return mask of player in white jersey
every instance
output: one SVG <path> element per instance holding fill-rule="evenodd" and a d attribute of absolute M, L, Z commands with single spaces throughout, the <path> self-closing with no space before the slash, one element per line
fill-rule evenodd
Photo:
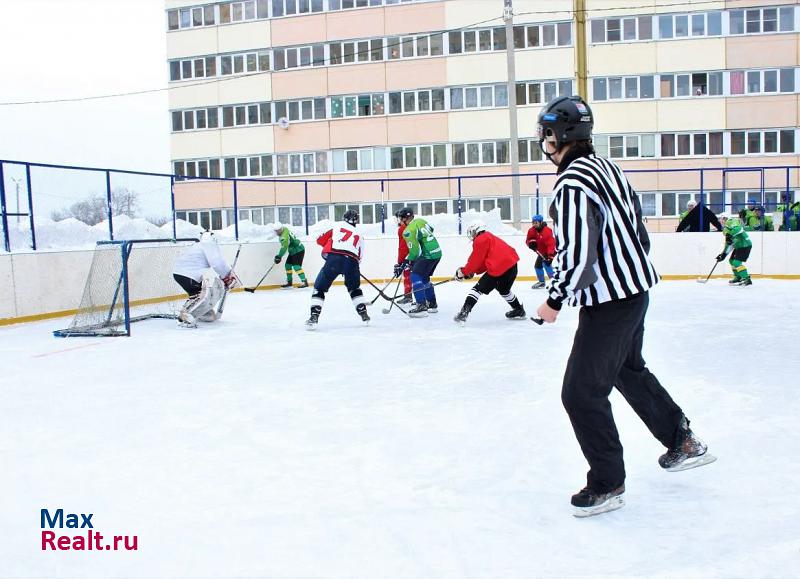
<path fill-rule="evenodd" d="M 236 277 L 221 252 L 212 233 L 206 232 L 201 236 L 201 241 L 190 246 L 176 258 L 173 268 L 173 277 L 189 296 L 182 308 L 178 318 L 180 324 L 189 327 L 196 327 L 196 321 L 212 322 L 218 319 L 215 308 L 224 293 L 225 288 L 232 289 L 236 282 Z M 203 275 L 210 268 L 218 275 L 212 276 Z"/>
<path fill-rule="evenodd" d="M 348 210 L 343 217 L 343 222 L 334 222 L 333 227 L 318 237 L 317 243 L 323 247 L 322 254 L 326 261 L 324 266 L 317 276 L 314 285 L 314 292 L 311 299 L 311 314 L 306 323 L 309 329 L 314 329 L 318 322 L 324 302 L 325 294 L 330 288 L 334 280 L 340 275 L 344 276 L 346 286 L 357 312 L 366 324 L 370 319 L 366 309 L 366 301 L 360 288 L 360 263 L 363 253 L 363 238 L 357 228 L 359 216 L 355 210 Z"/>

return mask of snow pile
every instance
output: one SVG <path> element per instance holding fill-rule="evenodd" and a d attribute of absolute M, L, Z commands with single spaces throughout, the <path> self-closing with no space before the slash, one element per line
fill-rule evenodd
<path fill-rule="evenodd" d="M 56 221 L 46 217 L 36 217 L 35 222 L 36 243 L 39 250 L 86 249 L 94 247 L 97 241 L 109 239 L 109 225 L 107 220 L 91 226 L 72 218 Z M 118 240 L 129 239 L 168 239 L 173 237 L 173 223 L 157 226 L 142 218 L 130 218 L 124 215 L 113 217 L 114 238 Z M 471 220 L 482 219 L 490 232 L 505 235 L 523 235 L 520 231 L 501 221 L 499 208 L 488 212 L 468 211 L 462 214 L 462 234 Z M 239 241 L 272 241 L 276 240 L 275 224 L 258 225 L 248 220 L 238 222 Z M 9 220 L 10 245 L 13 252 L 29 249 L 31 245 L 31 234 L 28 220 L 18 222 Z M 432 226 L 437 236 L 458 236 L 458 216 L 454 214 L 439 214 L 424 217 Z M 394 218 L 386 220 L 385 233 L 381 233 L 381 223 L 359 225 L 360 229 L 369 237 L 396 236 L 397 228 Z M 310 227 L 306 237 L 304 227 L 288 226 L 302 240 L 314 239 L 333 225 L 330 220 L 323 220 Z M 176 220 L 177 238 L 198 238 L 203 231 L 203 227 L 181 220 Z M 215 233 L 220 242 L 236 241 L 235 227 L 231 225 Z"/>
<path fill-rule="evenodd" d="M 512 226 L 502 222 L 499 208 L 488 212 L 467 211 L 462 214 L 462 235 L 471 221 L 478 219 L 482 220 L 487 226 L 487 230 L 500 235 L 524 235 Z M 257 225 L 247 220 L 239 222 L 239 240 L 254 241 L 270 241 L 276 238 L 274 231 L 277 223 L 271 223 L 264 225 Z M 458 235 L 458 216 L 454 214 L 440 214 L 422 217 L 433 227 L 436 236 L 453 236 Z M 367 237 L 395 237 L 397 233 L 397 226 L 394 218 L 386 220 L 385 233 L 381 231 L 381 223 L 367 224 L 360 224 L 359 228 Z M 304 227 L 288 226 L 300 239 L 314 239 L 329 229 L 333 222 L 329 220 L 323 220 L 309 227 L 309 233 L 306 237 Z M 235 240 L 235 230 L 233 225 L 215 233 L 220 241 Z"/>

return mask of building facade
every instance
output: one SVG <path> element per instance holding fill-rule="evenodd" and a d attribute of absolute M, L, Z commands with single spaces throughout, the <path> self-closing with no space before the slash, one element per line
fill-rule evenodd
<path fill-rule="evenodd" d="M 233 223 L 235 195 L 238 217 L 258 224 L 279 221 L 297 226 L 339 216 L 349 207 L 358 206 L 365 224 L 410 203 L 422 216 L 461 209 L 500 210 L 503 219 L 511 220 L 510 139 L 506 53 L 507 42 L 514 45 L 523 221 L 546 209 L 553 171 L 534 138 L 540 106 L 557 95 L 577 94 L 576 55 L 582 48 L 586 53 L 588 99 L 596 115 L 595 145 L 598 152 L 622 163 L 640 194 L 651 228 L 669 228 L 690 198 L 703 196 L 718 212 L 726 205 L 741 206 L 752 197 L 774 209 L 785 190 L 793 196 L 800 185 L 797 168 L 800 152 L 798 124 L 800 77 L 800 4 L 762 1 L 586 0 L 585 47 L 579 46 L 572 0 L 514 0 L 514 38 L 507 38 L 501 0 L 256 0 L 208 3 L 167 0 L 165 16 L 168 43 L 169 125 L 178 217 L 216 229 Z"/>

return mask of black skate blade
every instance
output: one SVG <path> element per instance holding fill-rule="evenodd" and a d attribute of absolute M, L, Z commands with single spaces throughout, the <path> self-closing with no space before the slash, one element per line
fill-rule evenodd
<path fill-rule="evenodd" d="M 705 454 L 687 459 L 681 463 L 672 467 L 664 469 L 669 472 L 678 472 L 702 466 L 715 462 L 718 458 L 706 452 Z"/>
<path fill-rule="evenodd" d="M 533 317 L 529 318 L 538 325 L 540 325 L 540 326 L 544 324 L 544 320 L 540 318 Z"/>
<path fill-rule="evenodd" d="M 616 495 L 618 496 L 611 497 L 602 503 L 591 507 L 575 507 L 573 514 L 576 518 L 585 518 L 616 510 L 621 508 L 625 505 L 623 495 Z"/>

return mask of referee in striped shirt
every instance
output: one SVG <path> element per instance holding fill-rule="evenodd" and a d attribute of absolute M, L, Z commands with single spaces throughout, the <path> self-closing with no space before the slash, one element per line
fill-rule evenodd
<path fill-rule="evenodd" d="M 620 168 L 611 161 L 595 156 L 591 141 L 593 117 L 590 107 L 578 96 L 555 98 L 544 107 L 538 117 L 539 140 L 544 153 L 559 169 L 549 213 L 553 221 L 556 240 L 555 274 L 552 279 L 547 300 L 538 309 L 538 316 L 548 323 L 555 322 L 563 303 L 582 308 L 562 387 L 562 400 L 585 458 L 589 464 L 586 487 L 571 497 L 576 516 L 589 516 L 623 507 L 625 474 L 623 452 L 608 397 L 615 386 L 653 434 L 668 450 L 658 461 L 666 470 L 682 470 L 713 461 L 702 441 L 695 437 L 683 412 L 646 366 L 642 354 L 644 321 L 649 299 L 648 290 L 658 282 L 658 276 L 648 256 L 650 241 L 642 221 L 640 200 Z"/>

